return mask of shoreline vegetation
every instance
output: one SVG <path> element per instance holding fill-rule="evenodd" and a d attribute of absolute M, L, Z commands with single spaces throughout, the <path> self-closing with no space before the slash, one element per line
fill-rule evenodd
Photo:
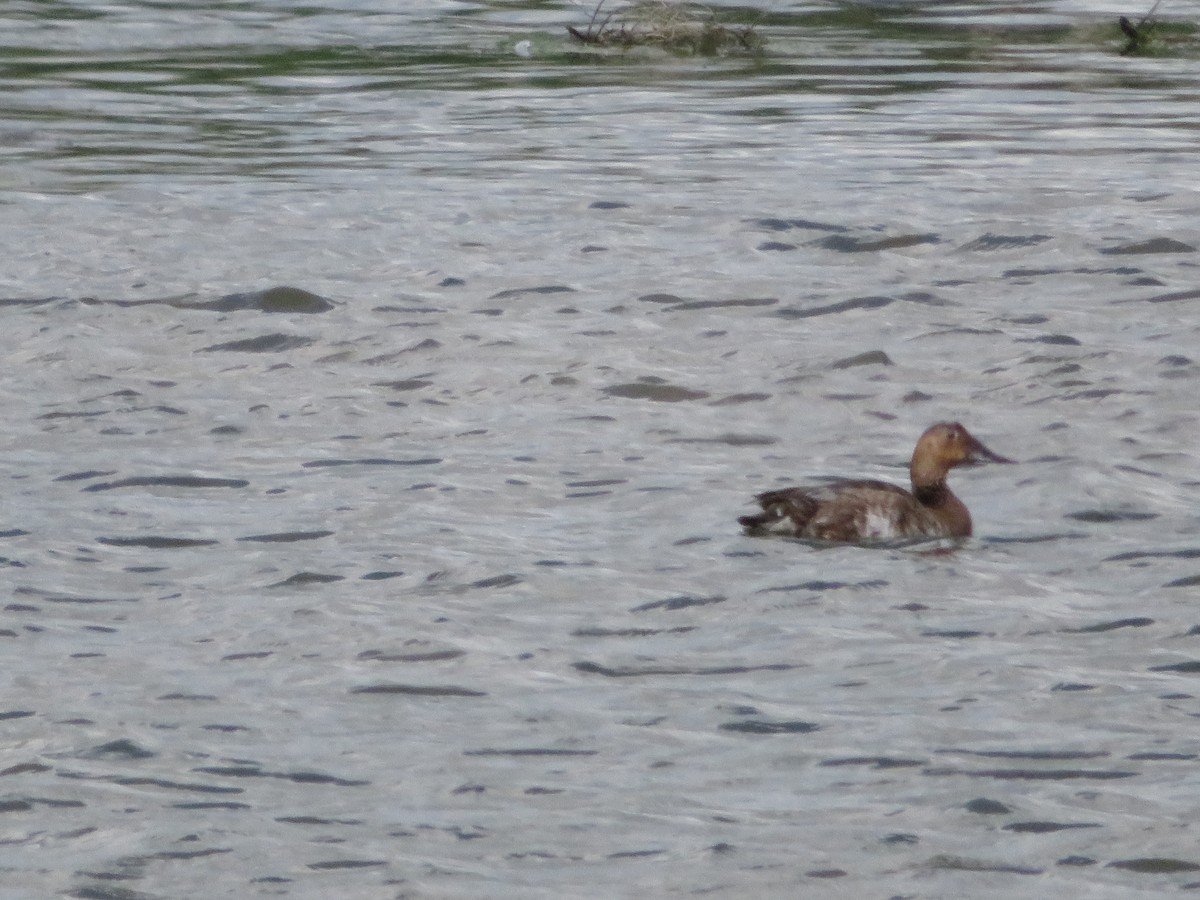
<path fill-rule="evenodd" d="M 1122 16 L 1118 19 L 1118 24 L 1122 32 L 1127 38 L 1127 42 L 1121 51 L 1121 55 L 1129 55 L 1147 52 L 1151 43 L 1156 24 L 1154 17 L 1161 0 L 1155 0 L 1154 4 L 1135 26 L 1128 17 Z"/>
<path fill-rule="evenodd" d="M 767 41 L 752 25 L 722 23 L 714 11 L 702 3 L 683 0 L 598 0 L 586 24 L 580 27 L 569 25 L 565 27 L 574 42 L 593 48 L 624 50 L 649 46 L 680 55 L 715 56 L 728 53 L 754 53 L 762 50 Z M 1194 43 L 1194 28 L 1185 25 L 1161 26 L 1155 17 L 1162 0 L 1156 0 L 1149 10 L 1137 20 L 1120 15 L 1117 24 L 1125 40 L 1119 52 L 1123 56 L 1158 55 L 1167 46 Z"/>
<path fill-rule="evenodd" d="M 1148 12 L 1135 22 L 1125 16 L 1119 17 L 1117 24 L 1126 41 L 1119 52 L 1123 56 L 1193 55 L 1200 46 L 1197 36 L 1197 28 L 1193 23 L 1178 21 L 1161 21 L 1155 17 L 1162 0 L 1156 0 Z"/>
<path fill-rule="evenodd" d="M 728 25 L 718 22 L 713 11 L 700 4 L 667 0 L 639 0 L 605 11 L 606 0 L 599 0 L 585 28 L 566 27 L 573 39 L 582 44 L 595 47 L 627 49 L 649 46 L 680 54 L 712 56 L 728 52 L 759 51 L 766 42 L 751 25 Z"/>

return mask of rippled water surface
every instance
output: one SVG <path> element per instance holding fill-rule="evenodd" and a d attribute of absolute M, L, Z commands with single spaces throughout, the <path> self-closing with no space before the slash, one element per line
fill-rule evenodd
<path fill-rule="evenodd" d="M 192 897 L 1157 897 L 1199 887 L 1200 391 L 1200 74 L 1194 4 L 1163 2 L 1151 52 L 1123 56 L 1118 4 L 715 3 L 719 21 L 753 26 L 765 47 L 711 58 L 578 47 L 565 32 L 591 14 L 573 2 L 75 2 L 0 5 L 0 210 L 5 488 L 1 511 L 0 896 L 133 900 Z M 840 474 L 902 480 L 916 435 L 950 418 L 1020 464 L 954 473 L 977 530 L 963 547 L 826 547 L 742 536 L 735 521 L 758 490 Z"/>

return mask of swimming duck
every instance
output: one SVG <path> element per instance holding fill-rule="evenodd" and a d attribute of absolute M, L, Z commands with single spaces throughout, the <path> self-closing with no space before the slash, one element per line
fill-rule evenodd
<path fill-rule="evenodd" d="M 764 512 L 738 518 L 749 534 L 777 534 L 828 541 L 851 542 L 969 536 L 972 532 L 971 517 L 965 505 L 949 489 L 946 479 L 951 468 L 985 462 L 1010 463 L 1014 462 L 991 451 L 957 422 L 942 422 L 929 427 L 918 440 L 910 464 L 912 491 L 878 480 L 845 480 L 813 488 L 789 488 L 764 492 L 756 497 Z"/>

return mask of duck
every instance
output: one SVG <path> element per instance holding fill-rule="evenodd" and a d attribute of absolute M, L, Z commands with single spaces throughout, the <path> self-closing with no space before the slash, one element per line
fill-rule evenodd
<path fill-rule="evenodd" d="M 926 429 L 917 441 L 910 464 L 911 491 L 894 484 L 877 480 L 842 480 L 813 488 L 793 487 L 759 493 L 755 499 L 763 511 L 737 519 L 749 535 L 775 534 L 828 542 L 856 543 L 970 537 L 973 526 L 967 506 L 948 488 L 947 475 L 952 468 L 989 462 L 1010 464 L 1015 462 L 988 449 L 959 422 L 939 422 Z"/>

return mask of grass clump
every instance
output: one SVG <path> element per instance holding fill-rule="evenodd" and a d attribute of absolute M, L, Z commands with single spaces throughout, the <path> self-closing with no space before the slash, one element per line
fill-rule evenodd
<path fill-rule="evenodd" d="M 765 42 L 749 25 L 726 25 L 718 22 L 712 10 L 700 4 L 667 0 L 636 0 L 611 11 L 604 11 L 606 0 L 599 0 L 585 29 L 566 26 L 571 37 L 580 43 L 595 47 L 627 49 L 643 46 L 653 46 L 675 53 L 710 56 L 728 52 L 759 50 Z"/>
<path fill-rule="evenodd" d="M 1199 46 L 1196 35 L 1197 30 L 1194 24 L 1181 22 L 1161 22 L 1154 17 L 1162 0 L 1156 0 L 1150 10 L 1135 23 L 1123 15 L 1119 18 L 1118 25 L 1126 40 L 1120 52 L 1124 56 L 1153 56 L 1169 54 L 1193 54 Z"/>
<path fill-rule="evenodd" d="M 1153 18 L 1154 14 L 1157 10 L 1160 0 L 1155 0 L 1154 4 L 1149 11 L 1136 25 L 1124 16 L 1119 17 L 1118 24 L 1127 41 L 1120 54 L 1127 55 L 1143 53 L 1149 48 L 1156 23 Z"/>

